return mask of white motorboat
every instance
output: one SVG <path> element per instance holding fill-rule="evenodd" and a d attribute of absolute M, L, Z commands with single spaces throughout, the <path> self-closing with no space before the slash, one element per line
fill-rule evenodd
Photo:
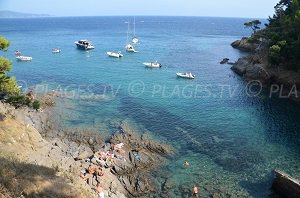
<path fill-rule="evenodd" d="M 87 40 L 80 40 L 76 42 L 73 42 L 76 44 L 77 48 L 85 50 L 90 50 L 95 48 L 91 42 Z"/>
<path fill-rule="evenodd" d="M 143 63 L 146 67 L 155 68 L 160 68 L 162 65 L 156 61 L 154 62 L 147 62 Z"/>
<path fill-rule="evenodd" d="M 194 79 L 195 77 L 196 76 L 191 73 L 176 73 L 177 76 L 181 78 Z"/>
<path fill-rule="evenodd" d="M 52 53 L 60 53 L 62 51 L 58 48 L 53 48 L 52 51 Z"/>
<path fill-rule="evenodd" d="M 107 55 L 110 57 L 118 58 L 123 57 L 123 53 L 122 55 L 120 51 L 118 52 L 107 52 Z"/>
<path fill-rule="evenodd" d="M 16 59 L 19 61 L 31 61 L 32 59 L 32 57 L 26 56 L 16 56 Z"/>

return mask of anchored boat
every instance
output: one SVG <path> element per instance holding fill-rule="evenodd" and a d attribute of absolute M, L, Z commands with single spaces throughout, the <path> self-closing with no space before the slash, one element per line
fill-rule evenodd
<path fill-rule="evenodd" d="M 76 42 L 73 42 L 76 44 L 77 48 L 85 50 L 90 50 L 95 48 L 91 42 L 87 40 L 80 40 Z"/>
<path fill-rule="evenodd" d="M 16 59 L 19 61 L 31 61 L 32 59 L 32 57 L 26 56 L 16 56 Z"/>
<path fill-rule="evenodd" d="M 52 51 L 52 53 L 60 53 L 62 51 L 58 48 L 53 48 Z"/>
<path fill-rule="evenodd" d="M 118 58 L 123 57 L 123 53 L 122 55 L 120 51 L 118 52 L 107 52 L 107 54 L 109 57 Z"/>
<path fill-rule="evenodd" d="M 143 63 L 146 67 L 153 68 L 160 68 L 162 65 L 156 61 L 154 62 L 147 62 Z"/>
<path fill-rule="evenodd" d="M 196 76 L 191 73 L 178 73 L 180 72 L 176 73 L 177 76 L 181 78 L 194 79 L 195 77 Z"/>

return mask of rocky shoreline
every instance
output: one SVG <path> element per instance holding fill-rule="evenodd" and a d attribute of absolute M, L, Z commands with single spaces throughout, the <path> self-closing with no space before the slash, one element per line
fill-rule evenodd
<path fill-rule="evenodd" d="M 45 167 L 55 170 L 55 176 L 44 175 L 42 183 L 57 185 L 51 178 L 58 176 L 61 180 L 59 186 L 62 188 L 56 189 L 51 189 L 40 187 L 37 189 L 38 184 L 34 184 L 30 187 L 26 187 L 22 182 L 24 178 L 22 180 L 16 176 L 10 179 L 18 181 L 15 187 L 19 189 L 14 192 L 9 189 L 12 181 L 2 183 L 2 178 L 0 178 L 0 192 L 6 192 L 6 197 L 11 197 L 22 196 L 27 197 L 33 195 L 38 196 L 42 193 L 61 197 L 97 197 L 96 189 L 98 184 L 100 185 L 105 197 L 141 197 L 147 195 L 159 196 L 162 192 L 161 187 L 155 180 L 154 176 L 151 172 L 163 165 L 167 159 L 173 155 L 174 151 L 169 145 L 163 144 L 153 140 L 146 134 L 139 134 L 129 127 L 126 122 L 120 123 L 119 130 L 114 133 L 109 139 L 105 139 L 97 132 L 90 130 L 63 129 L 57 126 L 53 121 L 53 112 L 51 107 L 44 105 L 43 112 L 37 112 L 27 108 L 16 109 L 9 105 L 0 102 L 0 157 L 6 159 L 10 159 L 12 155 L 14 160 L 24 164 L 33 165 L 39 168 Z M 88 178 L 89 174 L 87 171 L 90 166 L 95 170 L 103 169 L 101 176 Z M 57 95 L 47 94 L 48 99 Z M 4 164 L 2 168 L 9 165 Z M 31 172 L 26 175 L 30 177 Z M 121 148 L 116 148 L 121 144 Z"/>
<path fill-rule="evenodd" d="M 288 70 L 281 67 L 276 67 L 269 64 L 268 57 L 268 52 L 267 43 L 264 41 L 260 41 L 260 43 L 252 44 L 254 43 L 249 42 L 248 38 L 245 37 L 240 40 L 234 41 L 231 45 L 232 47 L 245 52 L 250 53 L 245 57 L 239 58 L 232 66 L 231 68 L 234 72 L 243 77 L 247 80 L 257 80 L 261 82 L 266 87 L 270 88 L 270 93 L 282 98 L 289 98 L 295 101 L 300 102 L 300 73 L 296 71 Z"/>

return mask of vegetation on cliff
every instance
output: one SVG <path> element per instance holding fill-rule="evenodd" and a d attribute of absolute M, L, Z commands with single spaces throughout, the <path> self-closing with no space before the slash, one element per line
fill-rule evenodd
<path fill-rule="evenodd" d="M 253 29 L 254 34 L 247 40 L 250 42 L 255 42 L 259 43 L 262 39 L 267 41 L 269 62 L 271 65 L 283 67 L 287 69 L 297 70 L 300 69 L 300 0 L 280 0 L 275 7 L 275 14 L 267 20 L 270 22 L 267 24 L 265 29 L 258 31 L 259 27 L 260 22 L 256 20 L 244 23 L 245 27 Z"/>
<path fill-rule="evenodd" d="M 299 69 L 300 59 L 300 0 L 281 0 L 275 7 L 275 14 L 269 18 L 269 23 L 266 29 L 266 35 L 270 42 L 269 56 L 271 64 L 279 65 L 283 65 L 290 69 Z"/>

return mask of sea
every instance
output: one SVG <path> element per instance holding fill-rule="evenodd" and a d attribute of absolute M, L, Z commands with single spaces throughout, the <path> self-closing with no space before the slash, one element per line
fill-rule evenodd
<path fill-rule="evenodd" d="M 161 169 L 161 174 L 169 178 L 176 189 L 192 188 L 195 183 L 199 186 L 200 195 L 206 197 L 213 193 L 224 192 L 241 197 L 269 197 L 275 195 L 271 188 L 274 176 L 273 169 L 279 169 L 299 179 L 300 175 L 300 106 L 287 98 L 279 90 L 266 88 L 259 81 L 246 81 L 233 72 L 230 65 L 220 65 L 222 58 L 229 58 L 232 63 L 247 54 L 230 47 L 231 42 L 251 34 L 250 30 L 244 28 L 244 22 L 251 20 L 243 18 L 183 17 L 155 17 L 139 16 L 135 18 L 135 30 L 140 42 L 135 46 L 137 53 L 126 53 L 127 32 L 129 32 L 129 40 L 133 39 L 133 16 L 117 17 L 60 17 L 17 19 L 0 19 L 0 34 L 12 42 L 7 52 L 0 53 L 0 55 L 12 60 L 13 68 L 9 74 L 15 76 L 24 91 L 34 87 L 36 92 L 45 93 L 53 90 L 65 93 L 56 115 L 65 127 L 92 128 L 107 137 L 118 130 L 120 123 L 127 124 L 142 134 L 146 133 L 155 139 L 173 146 L 176 153 Z M 86 38 L 94 44 L 96 49 L 88 51 L 78 50 L 73 42 Z M 34 57 L 31 62 L 18 62 L 15 58 L 14 50 L 20 50 L 22 55 Z M 144 68 L 143 62 L 159 61 L 163 66 L 159 69 Z M 176 72 L 190 72 L 195 75 L 195 79 L 183 79 L 176 76 Z M 119 59 L 107 57 L 106 51 L 121 51 L 124 56 Z M 61 48 L 61 53 L 53 54 L 51 48 Z M 190 168 L 183 168 L 183 164 L 186 160 L 190 163 Z"/>

